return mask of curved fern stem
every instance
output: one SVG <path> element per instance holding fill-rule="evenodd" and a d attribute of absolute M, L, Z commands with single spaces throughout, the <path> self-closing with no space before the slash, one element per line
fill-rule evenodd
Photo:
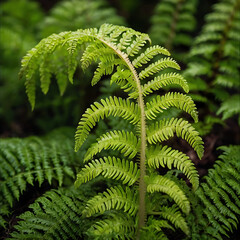
<path fill-rule="evenodd" d="M 141 118 L 140 122 L 141 134 L 140 138 L 141 142 L 140 155 L 140 169 L 139 190 L 139 210 L 138 214 L 139 218 L 137 233 L 137 239 L 140 239 L 140 229 L 145 226 L 146 210 L 145 205 L 146 183 L 144 182 L 144 178 L 146 174 L 146 164 L 145 166 L 146 158 L 146 125 L 145 120 L 144 101 L 139 77 L 134 67 L 130 61 L 127 55 L 118 49 L 113 45 L 109 43 L 102 39 L 98 39 L 102 42 L 114 50 L 119 57 L 124 61 L 129 69 L 133 74 L 133 77 L 137 85 L 138 95 L 138 101 L 140 110 Z"/>

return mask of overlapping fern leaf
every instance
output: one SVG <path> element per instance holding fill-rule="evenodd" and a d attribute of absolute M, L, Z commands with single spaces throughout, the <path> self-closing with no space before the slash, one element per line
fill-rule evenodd
<path fill-rule="evenodd" d="M 88 232 L 91 236 L 95 234 L 98 239 L 103 229 L 109 228 L 106 239 L 114 238 L 118 239 L 135 238 L 140 239 L 144 234 L 144 222 L 154 209 L 146 209 L 146 199 L 147 195 L 158 196 L 168 196 L 174 204 L 169 208 L 168 213 L 163 212 L 154 218 L 167 227 L 179 227 L 186 234 L 190 234 L 184 218 L 189 212 L 190 208 L 189 202 L 183 190 L 178 187 L 175 182 L 165 176 L 160 176 L 157 170 L 157 166 L 166 166 L 171 169 L 175 168 L 183 172 L 190 180 L 195 190 L 198 185 L 198 178 L 194 165 L 190 163 L 190 159 L 182 153 L 172 149 L 161 148 L 158 144 L 176 135 L 185 140 L 193 147 L 200 159 L 203 154 L 203 143 L 197 131 L 192 127 L 190 122 L 179 118 L 157 122 L 155 118 L 170 107 L 175 107 L 191 115 L 195 122 L 198 118 L 195 105 L 191 99 L 182 93 L 169 93 L 161 97 L 152 96 L 151 101 L 145 105 L 145 96 L 165 86 L 179 84 L 187 93 L 188 87 L 185 79 L 175 72 L 159 75 L 161 70 L 170 69 L 180 70 L 180 68 L 176 61 L 170 57 L 167 50 L 159 46 L 146 46 L 150 39 L 147 35 L 126 27 L 104 24 L 98 29 L 90 29 L 54 34 L 43 40 L 23 58 L 21 71 L 20 75 L 26 78 L 27 93 L 33 108 L 35 101 L 35 75 L 43 62 L 48 61 L 48 64 L 44 66 L 44 72 L 54 74 L 53 66 L 54 54 L 58 51 L 63 51 L 69 61 L 68 75 L 70 83 L 75 70 L 71 64 L 79 56 L 80 49 L 84 49 L 81 58 L 82 69 L 86 69 L 92 62 L 97 62 L 98 66 L 93 75 L 92 85 L 97 84 L 104 75 L 111 75 L 111 82 L 116 84 L 130 96 L 126 99 L 111 96 L 94 103 L 86 110 L 79 122 L 75 136 L 75 151 L 81 149 L 83 144 L 88 138 L 89 134 L 99 121 L 111 117 L 118 117 L 126 120 L 133 126 L 131 131 L 126 130 L 114 130 L 101 135 L 85 154 L 84 161 L 89 161 L 77 175 L 76 186 L 79 186 L 101 175 L 117 182 L 113 186 L 98 194 L 87 202 L 82 213 L 85 218 L 92 218 L 102 215 L 104 219 L 97 222 Z M 109 156 L 98 158 L 98 154 L 104 151 L 112 150 L 119 151 L 123 157 Z M 47 93 L 50 82 L 47 74 L 47 78 L 41 77 L 42 90 Z M 134 221 L 134 229 L 120 224 L 125 219 L 131 226 Z M 157 234 L 164 235 L 162 228 L 156 228 Z M 153 159 L 153 155 L 158 151 L 162 153 Z M 155 151 L 150 150 L 150 145 L 156 146 Z M 116 223 L 112 228 L 111 219 Z M 117 231 L 115 236 L 113 231 Z"/>
<path fill-rule="evenodd" d="M 27 189 L 27 185 L 36 185 L 41 186 L 45 182 L 52 184 L 62 185 L 64 180 L 67 176 L 73 178 L 74 176 L 73 165 L 72 165 L 76 158 L 74 153 L 72 152 L 73 144 L 71 140 L 63 134 L 59 134 L 55 131 L 54 136 L 38 137 L 28 137 L 23 139 L 17 138 L 1 139 L 0 144 L 0 176 L 1 210 L 1 215 L 0 222 L 3 227 L 5 215 L 9 214 L 10 209 L 13 205 Z"/>
<path fill-rule="evenodd" d="M 173 51 L 175 56 L 177 60 L 183 60 L 186 56 L 187 49 L 189 48 L 192 43 L 192 34 L 195 29 L 196 21 L 194 15 L 196 11 L 198 0 L 185 1 L 187 0 L 163 0 L 158 3 L 155 8 L 155 13 L 151 19 L 152 25 L 149 33 L 152 39 L 154 44 L 159 44 Z"/>
<path fill-rule="evenodd" d="M 190 88 L 193 92 L 193 95 L 197 101 L 204 101 L 208 103 L 208 107 L 212 113 L 222 114 L 223 121 L 224 120 L 235 115 L 239 115 L 240 111 L 240 107 L 237 103 L 239 98 L 240 92 L 239 72 L 240 66 L 240 56 L 239 52 L 240 46 L 240 30 L 239 26 L 240 16 L 240 0 L 221 0 L 213 6 L 213 10 L 212 13 L 208 14 L 205 19 L 206 22 L 199 36 L 195 40 L 190 53 L 190 59 L 184 76 L 189 79 Z M 208 100 L 212 98 L 216 98 L 213 102 Z M 198 98 L 200 94 L 202 98 Z M 221 105 L 219 110 L 220 103 Z"/>
<path fill-rule="evenodd" d="M 240 170 L 239 158 L 240 154 L 240 146 L 236 145 L 237 146 L 223 146 L 218 148 L 224 152 L 219 156 L 219 160 L 215 163 L 214 168 L 209 170 L 208 174 L 204 179 L 204 181 L 195 193 L 193 204 L 193 214 L 190 214 L 189 219 L 192 223 L 192 239 L 196 240 L 197 239 L 216 239 L 220 240 L 230 238 L 230 233 L 239 226 L 240 216 L 240 201 L 239 197 L 240 193 L 240 188 L 239 184 L 240 178 L 239 174 Z"/>

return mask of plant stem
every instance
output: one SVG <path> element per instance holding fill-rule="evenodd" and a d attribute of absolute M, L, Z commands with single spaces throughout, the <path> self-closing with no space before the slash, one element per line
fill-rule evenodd
<path fill-rule="evenodd" d="M 141 117 L 140 120 L 140 126 L 141 134 L 140 139 L 141 143 L 140 156 L 140 169 L 139 190 L 139 208 L 138 215 L 139 219 L 137 233 L 137 240 L 141 239 L 140 238 L 140 230 L 144 227 L 145 223 L 146 215 L 145 196 L 146 192 L 146 184 L 144 180 L 144 178 L 146 174 L 146 164 L 145 166 L 146 158 L 146 127 L 145 116 L 144 101 L 142 91 L 142 89 L 138 75 L 134 67 L 128 57 L 128 55 L 122 52 L 113 45 L 109 43 L 102 39 L 98 39 L 102 42 L 112 49 L 113 49 L 116 54 L 126 63 L 126 65 L 132 73 L 135 81 L 137 85 L 138 94 L 138 102 L 140 110 Z"/>

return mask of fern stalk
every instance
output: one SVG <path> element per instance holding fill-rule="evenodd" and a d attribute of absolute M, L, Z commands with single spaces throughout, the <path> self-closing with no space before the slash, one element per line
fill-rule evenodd
<path fill-rule="evenodd" d="M 140 239 L 140 230 L 145 224 L 146 213 L 145 200 L 146 188 L 146 184 L 144 180 L 146 173 L 146 164 L 145 166 L 146 158 L 146 129 L 145 114 L 144 105 L 145 107 L 140 80 L 136 71 L 134 67 L 130 61 L 127 55 L 118 49 L 102 39 L 98 39 L 102 42 L 115 51 L 118 56 L 124 61 L 129 69 L 133 74 L 133 77 L 137 85 L 138 93 L 138 102 L 140 110 L 141 117 L 140 122 L 141 135 L 140 138 L 141 142 L 140 155 L 140 169 L 139 190 L 139 210 L 138 214 L 139 218 L 137 233 L 137 239 Z"/>

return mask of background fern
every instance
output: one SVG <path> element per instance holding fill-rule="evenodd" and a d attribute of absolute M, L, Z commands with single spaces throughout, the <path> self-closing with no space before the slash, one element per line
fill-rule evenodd
<path fill-rule="evenodd" d="M 231 234 L 238 226 L 240 218 L 240 206 L 239 195 L 240 191 L 239 182 L 239 175 L 240 167 L 239 162 L 240 150 L 240 146 L 223 146 L 218 149 L 224 152 L 219 156 L 219 160 L 215 164 L 213 169 L 210 169 L 208 174 L 202 181 L 199 188 L 196 192 L 196 194 L 193 198 L 193 212 L 189 216 L 189 221 L 191 221 L 192 233 L 191 239 L 221 239 L 230 238 Z"/>
<path fill-rule="evenodd" d="M 67 183 L 69 177 L 70 183 L 73 182 L 75 165 L 78 161 L 74 152 L 72 151 L 73 147 L 73 142 L 67 136 L 73 131 L 69 128 L 63 131 L 54 131 L 47 136 L 42 138 L 33 136 L 23 139 L 15 138 L 1 139 L 0 144 L 0 173 L 1 211 L 1 225 L 4 226 L 4 222 L 5 216 L 10 214 L 12 208 L 23 194 L 25 193 L 30 185 L 41 186 L 44 182 L 48 182 L 49 185 L 56 186 L 62 186 L 63 182 Z M 67 134 L 63 132 L 68 132 Z"/>
<path fill-rule="evenodd" d="M 195 31 L 196 27 L 195 13 L 197 8 L 198 1 L 196 0 L 184 1 L 186 0 L 162 0 L 164 1 L 159 1 L 154 10 L 154 14 L 151 19 L 152 25 L 149 32 L 154 44 L 158 44 L 165 47 L 173 52 L 174 52 L 174 56 L 178 61 L 185 62 L 186 54 L 192 43 L 193 37 L 193 32 Z"/>
<path fill-rule="evenodd" d="M 196 37 L 190 53 L 190 61 L 185 72 L 184 76 L 189 79 L 190 88 L 194 93 L 192 96 L 198 100 L 205 102 L 209 111 L 213 117 L 222 113 L 222 119 L 224 120 L 239 114 L 240 109 L 239 102 L 239 65 L 239 33 L 240 35 L 238 24 L 240 16 L 239 14 L 240 2 L 236 0 L 230 1 L 221 0 L 213 6 L 213 12 L 209 14 L 205 17 L 206 23 L 204 26 L 200 35 Z M 213 125 L 214 122 L 218 123 L 221 121 L 212 119 L 211 124 Z M 199 98 L 197 93 L 200 93 L 201 97 Z M 205 120 L 205 125 L 208 123 Z M 219 104 L 222 106 L 219 108 Z"/>
<path fill-rule="evenodd" d="M 60 188 L 57 190 L 52 190 L 47 192 L 33 203 L 29 206 L 29 210 L 19 216 L 20 220 L 16 226 L 14 231 L 9 239 L 80 239 L 80 237 L 83 237 L 83 232 L 88 228 L 91 221 L 87 221 L 81 217 L 82 212 L 84 203 L 86 200 L 86 196 L 91 195 L 95 190 L 86 186 L 81 191 L 71 188 Z"/>

